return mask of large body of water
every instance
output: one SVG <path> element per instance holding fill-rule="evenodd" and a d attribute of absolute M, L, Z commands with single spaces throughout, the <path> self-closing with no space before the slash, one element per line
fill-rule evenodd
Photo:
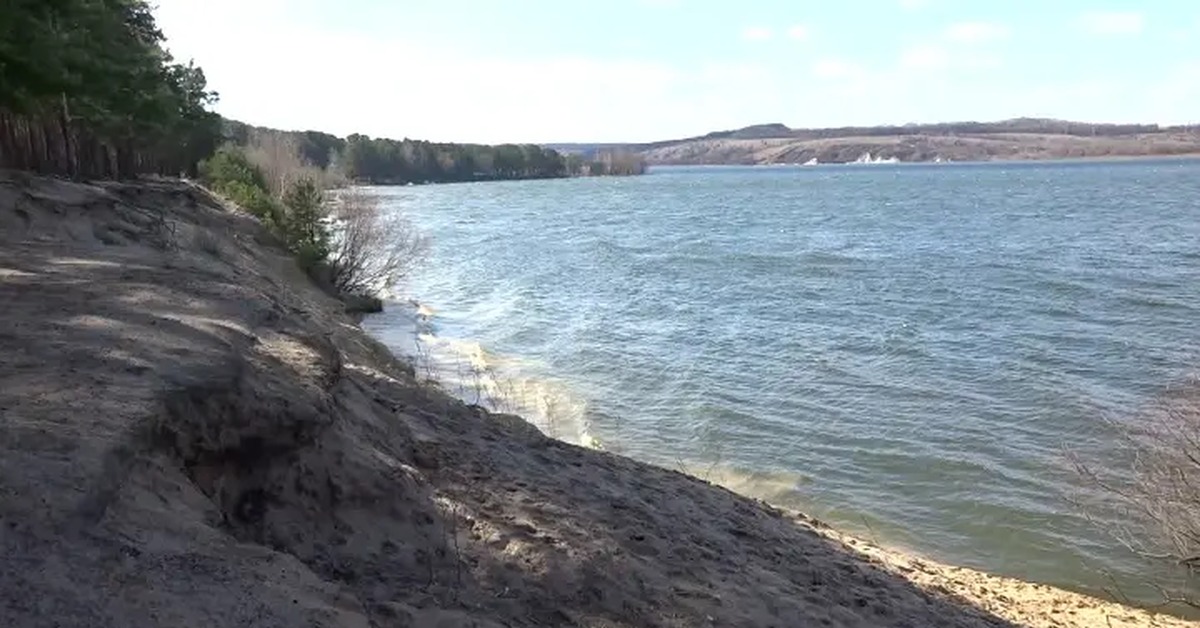
<path fill-rule="evenodd" d="M 666 466 L 679 467 L 785 506 L 800 508 L 844 528 L 948 562 L 1094 592 L 1110 583 L 1106 570 L 1133 591 L 1147 568 L 1111 539 L 1079 513 L 1070 500 L 1083 490 L 1063 451 L 1103 459 L 1113 442 L 1103 420 L 1135 417 L 1200 366 L 1200 161 L 847 166 L 804 168 L 663 168 L 643 177 L 512 182 L 378 189 L 388 205 L 406 213 L 434 242 L 430 261 L 402 290 L 433 311 L 416 340 L 425 371 L 466 399 L 520 412 L 558 437 L 600 446 Z M 404 307 L 367 320 L 368 328 L 400 351 L 413 352 L 414 322 Z"/>

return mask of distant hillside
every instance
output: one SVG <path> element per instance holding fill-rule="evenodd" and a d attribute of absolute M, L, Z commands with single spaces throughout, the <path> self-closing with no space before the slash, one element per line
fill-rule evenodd
<path fill-rule="evenodd" d="M 725 164 L 830 163 L 848 163 L 868 157 L 875 160 L 894 160 L 906 162 L 1076 158 L 1194 154 L 1200 154 L 1200 127 L 1162 127 L 1152 124 L 1098 124 L 1041 118 L 1019 118 L 995 122 L 961 122 L 891 126 L 794 129 L 780 123 L 761 124 L 688 138 L 636 144 L 563 144 L 561 149 L 584 155 L 599 149 L 623 149 L 638 153 L 651 165 Z"/>
<path fill-rule="evenodd" d="M 861 136 L 820 139 L 716 139 L 694 140 L 643 150 L 639 153 L 651 164 L 726 164 L 845 163 L 863 159 L 909 162 L 1014 160 L 1200 154 L 1200 135 L 1195 132 L 1161 132 L 1118 136 L 1102 136 L 1088 137 L 1058 134 L 1004 133 L 960 135 L 937 135 Z"/>
<path fill-rule="evenodd" d="M 636 145 L 625 143 L 552 143 L 548 144 L 541 144 L 542 148 L 547 148 L 564 154 L 585 155 L 590 155 L 601 151 L 616 150 L 624 150 Z"/>

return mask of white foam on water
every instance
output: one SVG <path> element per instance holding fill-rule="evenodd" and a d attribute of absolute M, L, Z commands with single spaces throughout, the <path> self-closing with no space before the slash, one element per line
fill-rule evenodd
<path fill-rule="evenodd" d="M 587 402 L 565 384 L 541 373 L 527 362 L 488 351 L 478 341 L 440 336 L 435 331 L 435 310 L 424 303 L 409 302 L 406 314 L 397 318 L 412 324 L 411 339 L 395 349 L 411 359 L 418 376 L 439 386 L 465 403 L 481 406 L 493 412 L 518 415 L 550 437 L 595 449 L 603 449 L 599 440 L 592 434 L 586 416 Z"/>
<path fill-rule="evenodd" d="M 565 383 L 548 375 L 528 361 L 494 353 L 475 341 L 439 335 L 436 330 L 436 309 L 426 304 L 408 301 L 392 304 L 389 309 L 393 314 L 390 324 L 409 326 L 409 333 L 391 335 L 389 341 L 393 349 L 411 360 L 418 377 L 435 384 L 465 403 L 478 405 L 494 412 L 518 415 L 550 437 L 595 449 L 605 449 L 592 432 L 587 416 L 587 402 Z M 738 493 L 786 507 L 798 507 L 806 503 L 803 486 L 809 481 L 802 474 L 780 471 L 750 471 L 719 462 L 702 461 L 689 456 L 689 460 L 659 461 L 661 465 L 716 484 Z"/>
<path fill-rule="evenodd" d="M 803 474 L 779 470 L 747 470 L 732 465 L 716 462 L 707 464 L 695 462 L 679 461 L 675 466 L 676 470 L 748 497 L 759 499 L 780 507 L 804 510 L 810 505 L 803 487 L 810 481 Z"/>
<path fill-rule="evenodd" d="M 410 359 L 419 378 L 432 383 L 465 403 L 481 406 L 493 412 L 518 415 L 550 437 L 593 449 L 605 448 L 593 434 L 587 416 L 587 402 L 566 384 L 549 376 L 529 361 L 493 353 L 476 341 L 443 336 L 436 333 L 436 310 L 428 305 L 410 301 L 389 304 L 389 326 L 407 326 L 407 332 L 389 335 L 389 347 Z M 752 470 L 719 460 L 706 460 L 693 456 L 671 460 L 658 457 L 635 444 L 616 442 L 621 449 L 641 460 L 690 475 L 748 497 L 759 499 L 777 506 L 807 512 L 820 511 L 810 491 L 810 478 L 800 473 L 782 470 Z M 870 529 L 872 537 L 878 529 Z"/>

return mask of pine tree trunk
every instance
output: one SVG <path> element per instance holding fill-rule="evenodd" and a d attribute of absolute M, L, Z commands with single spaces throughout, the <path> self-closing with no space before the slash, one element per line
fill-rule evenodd
<path fill-rule="evenodd" d="M 100 161 L 99 177 L 106 177 L 113 176 L 114 170 L 113 162 L 109 147 L 105 144 L 98 142 L 97 148 L 99 149 Z"/>
<path fill-rule="evenodd" d="M 12 116 L 6 111 L 0 109 L 0 167 L 4 167 L 9 168 L 16 167 L 13 151 L 13 135 L 14 131 L 13 126 L 14 121 Z"/>
<path fill-rule="evenodd" d="M 37 158 L 36 136 L 34 132 L 35 128 L 30 119 L 26 118 L 23 121 L 26 142 L 25 144 L 27 164 L 32 170 L 37 170 L 41 164 L 39 162 Z"/>
<path fill-rule="evenodd" d="M 67 174 L 73 178 L 79 178 L 78 150 L 77 143 L 73 135 L 70 113 L 67 98 L 64 92 L 61 98 L 61 106 L 59 123 L 63 139 L 63 145 L 67 170 Z"/>

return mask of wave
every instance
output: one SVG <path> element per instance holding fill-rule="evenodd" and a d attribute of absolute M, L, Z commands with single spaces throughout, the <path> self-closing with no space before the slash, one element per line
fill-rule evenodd
<path fill-rule="evenodd" d="M 412 362 L 418 376 L 436 385 L 465 403 L 477 405 L 493 412 L 518 415 L 548 436 L 594 449 L 604 449 L 599 440 L 592 434 L 587 416 L 587 402 L 563 383 L 541 375 L 530 363 L 489 351 L 476 341 L 442 336 L 436 333 L 436 311 L 427 305 L 413 301 L 395 305 L 405 313 L 393 318 L 391 325 L 407 324 L 410 341 L 398 347 Z"/>
<path fill-rule="evenodd" d="M 809 509 L 812 504 L 802 487 L 811 482 L 809 478 L 800 473 L 776 470 L 748 470 L 736 466 L 715 462 L 706 463 L 700 462 L 677 461 L 674 465 L 664 465 L 683 473 L 725 488 L 741 495 L 762 500 L 780 507 L 802 510 Z"/>
<path fill-rule="evenodd" d="M 642 255 L 633 260 L 631 269 L 639 276 L 647 273 L 668 274 L 681 272 L 696 273 L 711 271 L 740 272 L 755 278 L 799 275 L 808 277 L 823 278 L 837 277 L 869 269 L 874 260 L 870 257 L 854 252 L 840 252 L 832 250 L 812 250 L 795 253 L 751 253 L 714 248 L 700 251 L 672 251 Z"/>
<path fill-rule="evenodd" d="M 590 418 L 606 416 L 590 409 L 586 400 L 564 383 L 546 375 L 527 361 L 490 351 L 477 341 L 443 336 L 436 333 L 437 311 L 426 304 L 410 301 L 390 304 L 388 321 L 380 323 L 389 329 L 388 345 L 411 361 L 418 376 L 466 403 L 481 406 L 493 412 L 518 415 L 548 436 L 592 449 L 606 449 L 592 431 Z M 801 473 L 778 470 L 752 470 L 717 461 L 707 461 L 689 456 L 672 460 L 657 460 L 657 464 L 721 486 L 737 493 L 785 507 L 798 508 L 811 505 L 802 488 L 811 481 Z M 651 452 L 642 450 L 634 442 L 629 453 L 652 462 L 657 457 Z M 396 339 L 401 335 L 410 337 L 409 343 L 399 343 Z"/>

